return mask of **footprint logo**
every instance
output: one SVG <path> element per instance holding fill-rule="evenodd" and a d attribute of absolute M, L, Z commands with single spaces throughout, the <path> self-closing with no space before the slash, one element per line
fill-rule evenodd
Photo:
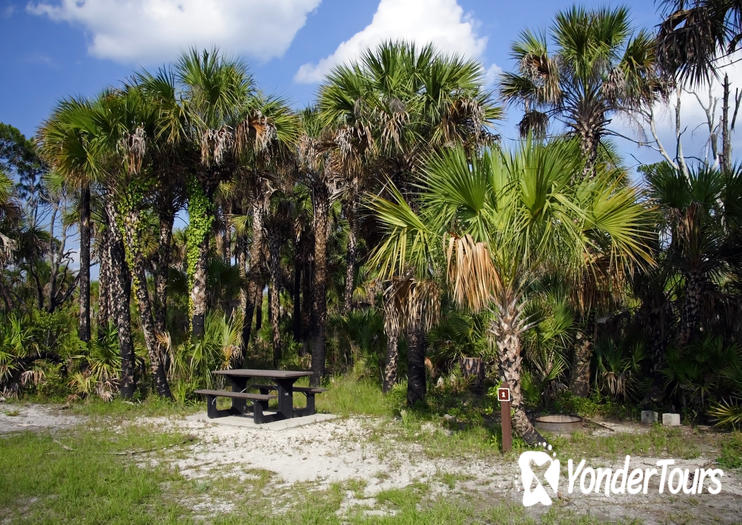
<path fill-rule="evenodd" d="M 523 506 L 529 507 L 539 503 L 545 506 L 551 506 L 552 500 L 541 482 L 533 471 L 532 465 L 538 467 L 542 467 L 548 464 L 543 476 L 545 482 L 551 489 L 554 495 L 557 494 L 560 471 L 560 463 L 558 459 L 554 459 L 545 452 L 541 451 L 528 451 L 521 454 L 518 462 L 521 473 L 521 480 L 524 491 L 523 498 Z"/>

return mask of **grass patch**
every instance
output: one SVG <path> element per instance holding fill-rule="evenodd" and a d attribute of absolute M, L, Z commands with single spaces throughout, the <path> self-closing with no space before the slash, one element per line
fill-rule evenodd
<path fill-rule="evenodd" d="M 5 509 L 5 518 L 12 522 L 138 523 L 175 522 L 183 515 L 183 509 L 176 504 L 163 500 L 161 484 L 178 479 L 175 475 L 163 469 L 144 470 L 136 466 L 129 456 L 129 452 L 169 447 L 183 442 L 186 437 L 176 433 L 147 433 L 136 427 L 131 427 L 118 432 L 107 430 L 91 430 L 75 433 L 67 432 L 54 435 L 45 433 L 17 433 L 0 438 L 0 507 Z"/>
<path fill-rule="evenodd" d="M 549 412 L 564 414 L 571 414 L 589 418 L 599 416 L 612 419 L 625 419 L 630 418 L 637 419 L 639 415 L 638 408 L 623 404 L 618 403 L 595 392 L 588 398 L 577 396 L 566 390 L 555 400 Z"/>
<path fill-rule="evenodd" d="M 319 412 L 327 412 L 344 416 L 356 415 L 387 416 L 393 414 L 396 396 L 394 392 L 387 395 L 383 394 L 379 385 L 367 379 L 357 379 L 349 375 L 332 377 L 327 385 L 328 390 L 316 396 L 316 406 Z M 398 385 L 395 390 L 401 389 L 402 385 Z"/>
<path fill-rule="evenodd" d="M 650 428 L 648 432 L 632 434 L 628 433 L 619 433 L 607 436 L 592 436 L 577 432 L 568 437 L 556 436 L 549 438 L 549 442 L 553 444 L 555 449 L 560 456 L 576 458 L 587 457 L 601 457 L 616 458 L 628 455 L 657 456 L 690 459 L 698 457 L 701 453 L 698 443 L 702 438 L 701 434 L 695 430 L 689 432 L 680 428 L 664 427 L 656 425 Z"/>
<path fill-rule="evenodd" d="M 88 416 L 120 416 L 124 417 L 133 416 L 155 417 L 164 416 L 179 416 L 191 414 L 200 411 L 205 411 L 205 403 L 200 400 L 189 401 L 182 403 L 152 395 L 141 401 L 130 401 L 117 398 L 109 402 L 96 398 L 91 397 L 71 405 L 71 413 Z"/>
<path fill-rule="evenodd" d="M 742 468 L 742 432 L 735 432 L 723 438 L 721 442 L 721 453 L 717 461 L 722 467 L 733 469 L 737 469 Z"/>

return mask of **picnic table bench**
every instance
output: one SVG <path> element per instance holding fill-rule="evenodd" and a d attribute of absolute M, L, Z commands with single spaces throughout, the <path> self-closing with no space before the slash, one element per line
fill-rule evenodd
<path fill-rule="evenodd" d="M 243 415 L 248 411 L 247 401 L 252 401 L 252 413 L 255 424 L 313 414 L 316 413 L 315 404 L 315 395 L 327 390 L 319 387 L 297 387 L 292 384 L 301 377 L 311 376 L 312 371 L 300 371 L 245 369 L 234 369 L 232 370 L 216 370 L 214 374 L 226 376 L 231 385 L 231 390 L 218 390 L 202 389 L 194 392 L 205 396 L 207 401 L 207 414 L 209 418 L 222 417 L 228 415 Z M 300 410 L 293 407 L 293 392 L 299 392 L 305 395 L 307 402 L 305 407 Z M 231 398 L 232 404 L 229 409 L 221 410 L 216 409 L 216 397 L 224 397 Z M 268 402 L 273 399 L 278 399 L 278 410 L 272 414 L 265 413 L 268 408 Z M 247 384 L 250 378 L 272 379 L 274 384 Z M 260 393 L 251 393 L 246 390 L 251 389 L 258 389 Z"/>
<path fill-rule="evenodd" d="M 207 401 L 207 414 L 209 418 L 214 418 L 221 417 L 233 414 L 233 409 L 218 410 L 216 407 L 216 397 L 226 397 L 234 399 L 249 400 L 254 401 L 252 406 L 254 421 L 257 423 L 262 423 L 264 419 L 263 411 L 268 408 L 268 401 L 272 399 L 276 399 L 278 395 L 259 394 L 255 394 L 243 392 L 237 392 L 222 390 L 201 389 L 194 392 L 205 396 Z"/>

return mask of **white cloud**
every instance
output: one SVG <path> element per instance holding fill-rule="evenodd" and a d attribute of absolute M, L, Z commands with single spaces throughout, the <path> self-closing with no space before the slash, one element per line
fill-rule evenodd
<path fill-rule="evenodd" d="M 373 47 L 386 40 L 402 39 L 420 44 L 432 43 L 442 52 L 459 54 L 471 58 L 480 58 L 487 43 L 487 38 L 477 36 L 477 22 L 459 6 L 457 0 L 381 0 L 370 24 L 347 40 L 341 43 L 333 53 L 315 63 L 307 63 L 301 66 L 294 77 L 297 82 L 308 83 L 320 82 L 334 67 L 357 58 L 368 48 Z"/>
<path fill-rule="evenodd" d="M 502 68 L 496 64 L 493 64 L 487 68 L 484 74 L 483 82 L 484 86 L 489 88 L 493 88 L 499 83 L 500 77 L 503 72 Z"/>
<path fill-rule="evenodd" d="M 94 56 L 126 63 L 153 63 L 172 60 L 191 46 L 204 47 L 217 46 L 227 53 L 238 53 L 260 60 L 268 60 L 282 55 L 288 48 L 298 30 L 305 24 L 308 14 L 320 4 L 320 0 L 89 0 L 63 0 L 53 3 L 44 1 L 28 4 L 27 11 L 33 14 L 46 16 L 56 21 L 64 21 L 81 25 L 92 35 L 88 50 Z"/>

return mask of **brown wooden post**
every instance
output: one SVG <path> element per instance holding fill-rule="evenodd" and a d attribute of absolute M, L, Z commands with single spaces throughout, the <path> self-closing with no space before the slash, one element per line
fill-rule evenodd
<path fill-rule="evenodd" d="M 504 454 L 510 451 L 512 447 L 512 433 L 511 410 L 511 397 L 509 385 L 507 382 L 503 382 L 498 390 L 498 399 L 501 405 L 501 419 L 502 441 L 502 450 Z"/>

